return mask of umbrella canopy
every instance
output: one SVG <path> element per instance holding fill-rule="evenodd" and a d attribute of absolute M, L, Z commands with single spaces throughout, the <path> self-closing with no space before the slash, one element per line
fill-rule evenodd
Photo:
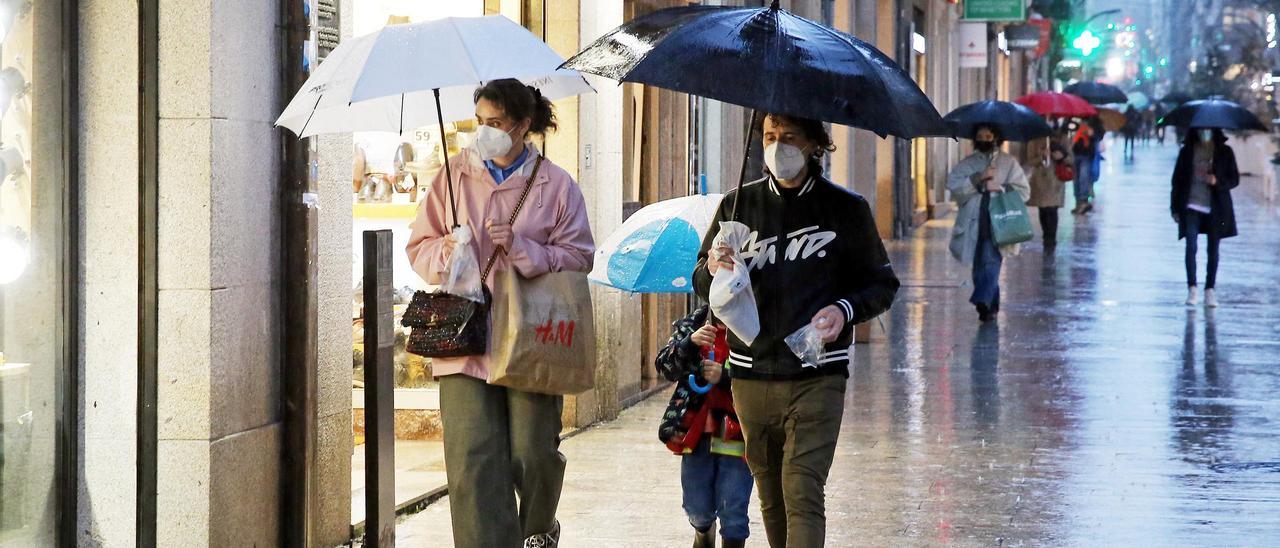
<path fill-rule="evenodd" d="M 1117 110 L 1108 108 L 1098 108 L 1098 117 L 1102 122 L 1104 129 L 1109 132 L 1114 132 L 1120 130 L 1126 125 L 1128 121 L 1125 115 L 1121 112 Z"/>
<path fill-rule="evenodd" d="M 1159 125 L 1171 125 L 1193 129 L 1208 128 L 1231 130 L 1248 130 L 1267 131 L 1266 126 L 1251 112 L 1235 102 L 1216 97 L 1203 100 L 1190 101 L 1174 109 L 1159 121 Z"/>
<path fill-rule="evenodd" d="M 710 226 L 721 201 L 721 194 L 691 196 L 663 201 L 644 207 L 631 216 L 597 248 L 589 278 L 592 282 L 632 292 L 647 293 L 691 293 L 693 289 L 692 279 L 702 238 Z"/>
<path fill-rule="evenodd" d="M 1124 103 L 1128 102 L 1128 96 L 1119 88 L 1112 85 L 1094 81 L 1078 82 L 1065 87 L 1063 91 L 1082 98 L 1092 104 L 1113 104 Z"/>
<path fill-rule="evenodd" d="M 1037 113 L 1044 116 L 1080 118 L 1087 118 L 1097 114 L 1097 109 L 1080 97 L 1066 93 L 1054 92 L 1039 92 L 1024 96 L 1016 100 L 1016 103 L 1026 106 Z"/>
<path fill-rule="evenodd" d="M 1050 135 L 1052 130 L 1042 117 L 1028 107 L 1016 103 L 988 100 L 962 106 L 947 114 L 943 119 L 953 128 L 955 138 L 971 138 L 976 127 L 982 125 L 992 125 L 998 127 L 1004 139 L 1012 141 L 1025 141 Z"/>
<path fill-rule="evenodd" d="M 881 136 L 892 135 L 906 138 L 951 135 L 933 104 L 899 65 L 867 42 L 780 9 L 776 0 L 769 8 L 698 6 L 669 8 L 636 18 L 600 37 L 562 66 L 627 82 L 647 84 L 752 108 L 761 112 L 791 114 L 870 130 Z"/>
<path fill-rule="evenodd" d="M 519 78 L 552 100 L 592 91 L 578 72 L 557 69 L 563 59 L 526 29 L 502 16 L 448 18 L 419 23 L 388 26 L 374 33 L 342 41 L 309 78 L 275 123 L 301 136 L 359 131 L 400 131 L 440 122 L 468 119 L 474 116 L 473 92 L 486 81 L 503 78 Z M 439 114 L 436 107 L 435 89 L 439 89 Z"/>
<path fill-rule="evenodd" d="M 1135 91 L 1128 94 L 1128 105 L 1140 110 L 1148 107 L 1151 103 L 1150 98 L 1144 93 L 1140 91 Z"/>

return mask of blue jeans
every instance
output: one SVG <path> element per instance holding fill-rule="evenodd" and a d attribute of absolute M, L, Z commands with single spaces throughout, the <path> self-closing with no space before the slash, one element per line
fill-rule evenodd
<path fill-rule="evenodd" d="M 970 302 L 975 305 L 982 305 L 994 311 L 999 307 L 1000 299 L 999 278 L 1002 265 L 1002 256 L 998 247 L 995 243 L 989 228 L 979 231 L 979 236 L 973 260 L 973 274 L 974 289 Z M 982 215 L 986 217 L 990 214 L 983 207 Z M 989 221 L 983 219 L 979 225 L 988 225 Z"/>
<path fill-rule="evenodd" d="M 1185 262 L 1187 280 L 1188 286 L 1193 287 L 1197 285 L 1197 264 L 1198 240 L 1201 227 L 1211 224 L 1211 215 L 1188 209 L 1184 213 L 1184 237 L 1186 241 Z M 1205 288 L 1210 290 L 1215 288 L 1219 260 L 1219 248 L 1220 240 L 1211 228 L 1206 236 L 1208 245 L 1207 276 Z"/>
<path fill-rule="evenodd" d="M 754 481 L 743 457 L 714 454 L 710 452 L 710 437 L 704 437 L 695 451 L 683 455 L 681 466 L 681 479 L 683 494 L 683 507 L 692 526 L 699 531 L 706 531 L 714 525 L 718 516 L 720 523 L 720 536 L 725 539 L 744 540 L 749 536 L 748 508 Z"/>
<path fill-rule="evenodd" d="M 1073 188 L 1075 200 L 1079 206 L 1089 202 L 1092 194 L 1093 186 L 1093 176 L 1094 160 L 1092 156 L 1082 156 L 1075 156 L 1075 178 Z"/>

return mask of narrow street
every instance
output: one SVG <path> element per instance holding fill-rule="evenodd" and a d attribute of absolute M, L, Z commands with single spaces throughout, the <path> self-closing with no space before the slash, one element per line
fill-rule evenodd
<path fill-rule="evenodd" d="M 1047 255 L 1037 239 L 1005 263 L 1001 318 L 982 327 L 969 303 L 968 272 L 946 253 L 949 223 L 937 220 L 890 247 L 903 285 L 891 314 L 873 328 L 875 341 L 857 348 L 857 365 L 850 382 L 841 442 L 828 485 L 828 546 L 1136 546 L 1280 546 L 1280 403 L 1280 268 L 1280 213 L 1262 202 L 1259 179 L 1247 177 L 1235 194 L 1241 236 L 1224 241 L 1219 279 L 1220 309 L 1186 308 L 1181 244 L 1168 214 L 1169 183 L 1176 147 L 1139 147 L 1136 164 L 1123 165 L 1116 145 L 1098 188 L 1098 212 L 1086 219 L 1064 214 L 1058 250 Z M 687 546 L 692 536 L 680 506 L 679 461 L 656 440 L 656 425 L 668 395 L 664 392 L 563 443 L 570 467 L 561 505 L 562 547 Z M 400 522 L 397 541 L 403 546 L 451 546 L 447 498 Z M 764 546 L 764 532 L 754 503 L 750 546 Z"/>

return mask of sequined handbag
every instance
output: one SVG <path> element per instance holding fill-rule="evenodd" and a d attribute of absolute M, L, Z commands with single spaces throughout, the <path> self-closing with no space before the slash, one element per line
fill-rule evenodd
<path fill-rule="evenodd" d="M 452 358 L 485 354 L 488 349 L 492 296 L 485 283 L 502 248 L 494 250 L 487 263 L 480 282 L 484 293 L 484 302 L 480 303 L 442 291 L 430 292 L 416 291 L 402 318 L 401 325 L 412 328 L 405 347 L 408 352 L 425 357 L 436 358 Z M 524 191 L 511 216 L 511 225 L 527 198 L 542 161 L 539 155 Z"/>

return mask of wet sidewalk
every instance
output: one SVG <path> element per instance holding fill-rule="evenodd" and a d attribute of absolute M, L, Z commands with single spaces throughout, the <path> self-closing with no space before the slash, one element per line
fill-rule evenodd
<path fill-rule="evenodd" d="M 946 251 L 948 224 L 932 222 L 910 239 L 892 244 L 895 266 L 905 287 L 872 344 L 858 346 L 839 449 L 828 486 L 828 546 L 1280 546 L 1280 249 L 1280 213 L 1262 202 L 1258 182 L 1249 179 L 1234 193 L 1241 236 L 1223 242 L 1219 281 L 1220 309 L 1186 308 L 1182 249 L 1168 211 L 1168 179 L 1176 148 L 1139 148 L 1136 164 L 1107 163 L 1099 190 L 1098 212 L 1086 219 L 1064 215 L 1057 251 L 1047 254 L 1037 239 L 1005 264 L 1000 321 L 980 327 L 968 299 L 968 274 Z M 688 546 L 692 536 L 680 506 L 679 461 L 656 440 L 656 422 L 667 399 L 665 392 L 624 412 L 619 420 L 600 425 L 564 442 L 569 468 L 560 511 L 564 547 Z M 452 546 L 446 498 L 399 524 L 399 546 Z M 767 545 L 754 503 L 750 547 Z"/>

